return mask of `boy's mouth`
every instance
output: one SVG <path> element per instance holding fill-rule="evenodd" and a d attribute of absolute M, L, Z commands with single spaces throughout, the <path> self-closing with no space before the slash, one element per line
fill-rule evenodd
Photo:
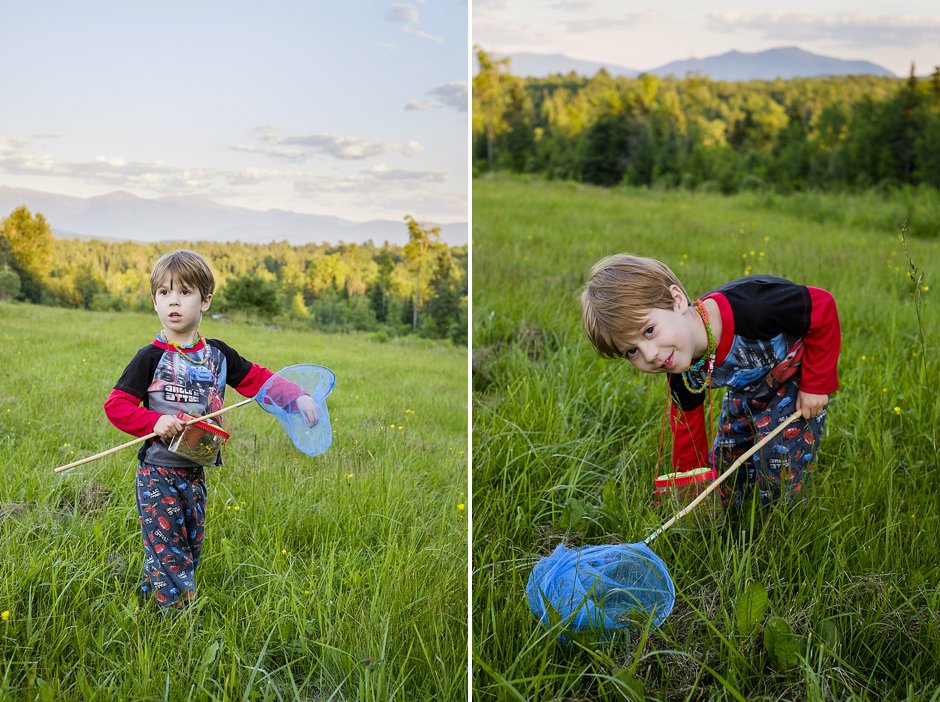
<path fill-rule="evenodd" d="M 674 360 L 674 351 L 661 365 L 662 370 L 669 370 L 673 366 Z"/>

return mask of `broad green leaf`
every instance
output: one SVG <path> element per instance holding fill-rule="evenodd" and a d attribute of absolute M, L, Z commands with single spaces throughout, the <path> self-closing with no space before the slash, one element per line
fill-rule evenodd
<path fill-rule="evenodd" d="M 749 636 L 755 631 L 763 620 L 768 604 L 768 595 L 765 587 L 760 583 L 755 582 L 750 584 L 739 598 L 736 605 L 736 625 L 738 633 L 744 636 Z"/>
<path fill-rule="evenodd" d="M 218 654 L 221 644 L 219 641 L 215 641 L 206 648 L 203 654 L 200 666 L 202 669 L 206 669 L 214 663 Z"/>
<path fill-rule="evenodd" d="M 770 658 L 772 666 L 780 671 L 789 669 L 798 665 L 800 656 L 803 650 L 803 643 L 801 638 L 794 633 L 789 623 L 780 617 L 771 616 L 764 629 L 764 646 Z"/>
<path fill-rule="evenodd" d="M 582 525 L 587 515 L 587 511 L 584 505 L 578 500 L 574 498 L 569 498 L 564 507 L 561 516 L 561 526 L 569 531 L 578 530 Z"/>

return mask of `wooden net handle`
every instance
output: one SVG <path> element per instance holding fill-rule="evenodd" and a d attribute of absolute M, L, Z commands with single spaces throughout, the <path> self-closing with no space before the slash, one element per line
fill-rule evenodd
<path fill-rule="evenodd" d="M 157 433 L 153 432 L 145 436 L 139 437 L 120 445 L 86 458 L 55 468 L 54 473 L 64 472 L 70 469 L 99 459 L 129 447 L 143 442 L 156 437 Z M 248 398 L 237 403 L 208 414 L 194 418 L 184 423 L 184 427 L 206 419 L 214 417 L 253 401 L 253 398 Z"/>
<path fill-rule="evenodd" d="M 735 472 L 738 467 L 766 444 L 792 422 L 802 415 L 802 411 L 798 410 L 792 414 L 741 456 L 723 473 L 717 478 L 691 502 L 644 540 L 647 545 L 691 511 L 699 504 L 726 479 Z"/>

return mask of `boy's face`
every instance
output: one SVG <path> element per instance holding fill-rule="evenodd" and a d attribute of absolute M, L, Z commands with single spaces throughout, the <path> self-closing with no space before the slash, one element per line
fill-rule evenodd
<path fill-rule="evenodd" d="M 672 286 L 674 306 L 670 309 L 651 308 L 646 311 L 643 324 L 639 330 L 622 336 L 618 343 L 620 354 L 641 371 L 649 373 L 679 373 L 688 369 L 707 349 L 707 338 L 698 316 L 677 286 Z"/>
<path fill-rule="evenodd" d="M 211 301 L 211 294 L 203 300 L 198 289 L 168 275 L 158 286 L 154 296 L 154 308 L 170 340 L 180 343 L 189 343 L 198 329 L 203 312 L 208 311 Z"/>

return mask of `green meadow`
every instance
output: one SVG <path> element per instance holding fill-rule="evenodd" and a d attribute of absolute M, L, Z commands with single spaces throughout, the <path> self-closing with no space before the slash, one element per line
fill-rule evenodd
<path fill-rule="evenodd" d="M 196 604 L 178 617 L 163 617 L 138 594 L 142 555 L 134 494 L 135 447 L 58 475 L 52 469 L 129 440 L 106 420 L 101 406 L 130 357 L 159 330 L 155 314 L 88 312 L 0 302 L 0 651 L 0 700 L 461 700 L 467 697 L 467 356 L 450 344 L 403 339 L 383 343 L 364 334 L 330 335 L 205 320 L 201 332 L 224 340 L 248 358 L 274 370 L 297 363 L 318 363 L 334 369 L 338 382 L 328 402 L 334 427 L 334 446 L 316 459 L 297 452 L 275 418 L 252 404 L 227 414 L 231 438 L 221 468 L 207 468 L 208 500 L 205 544 L 198 572 Z M 228 403 L 242 399 L 230 388 Z"/>
<path fill-rule="evenodd" d="M 753 192 L 735 195 L 599 187 L 498 176 L 474 180 L 473 192 L 473 445 L 472 618 L 473 698 L 489 700 L 940 700 L 940 466 L 938 462 L 940 323 L 936 313 L 938 242 L 937 198 L 913 199 L 887 193 L 774 195 Z M 599 358 L 580 330 L 578 292 L 593 262 L 616 251 L 656 257 L 670 265 L 694 297 L 743 274 L 766 273 L 829 289 L 838 303 L 843 335 L 839 392 L 832 396 L 822 448 L 810 481 L 808 503 L 762 509 L 753 505 L 731 512 L 702 506 L 651 544 L 668 567 L 677 591 L 675 608 L 658 630 L 636 622 L 628 633 L 604 645 L 586 635 L 560 646 L 561 623 L 545 630 L 529 611 L 524 588 L 533 565 L 560 542 L 579 545 L 640 542 L 675 512 L 673 504 L 653 505 L 652 487 L 658 459 L 668 466 L 669 437 L 660 450 L 665 382 L 635 371 L 628 362 Z M 912 269 L 899 232 L 908 218 L 906 241 Z M 711 398 L 715 418 L 720 394 Z"/>

